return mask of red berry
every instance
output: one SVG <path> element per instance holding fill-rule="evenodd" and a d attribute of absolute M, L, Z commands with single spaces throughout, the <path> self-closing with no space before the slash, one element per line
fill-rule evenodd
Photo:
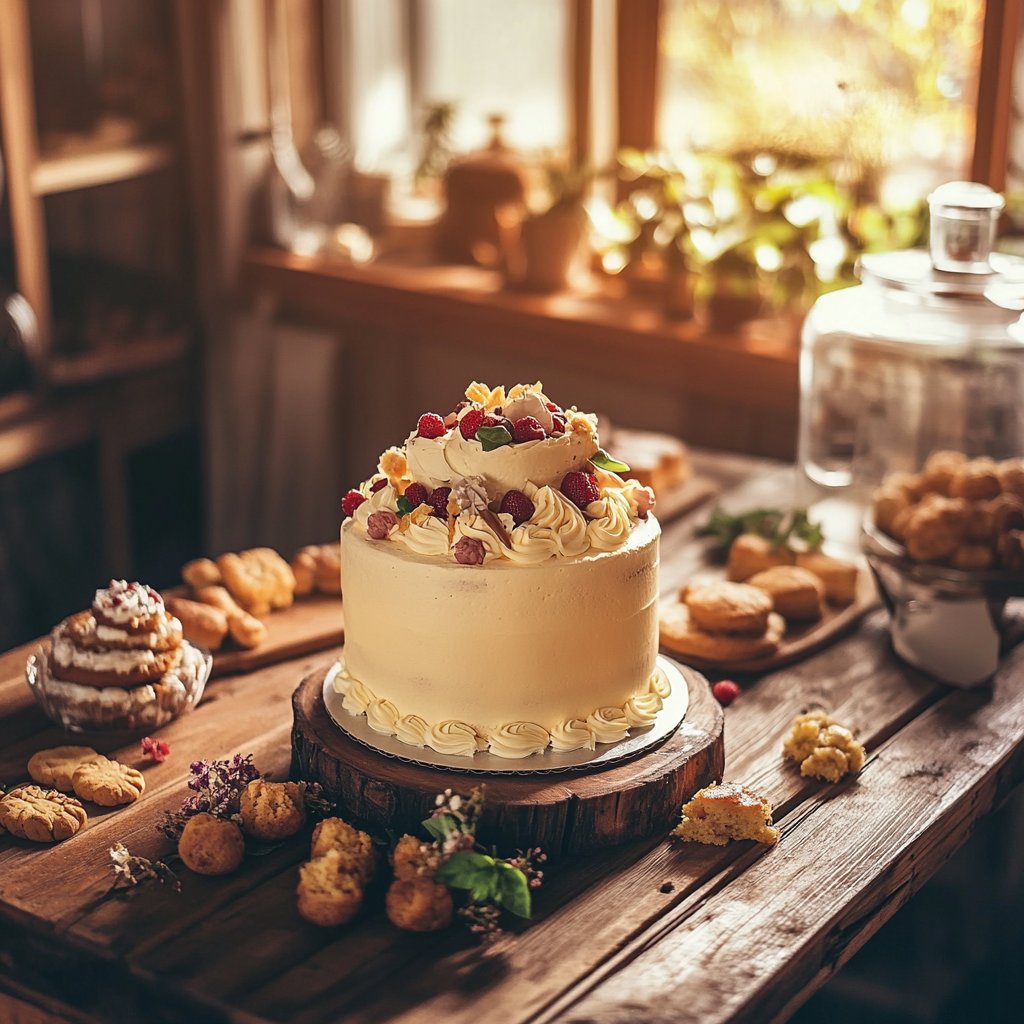
<path fill-rule="evenodd" d="M 513 489 L 507 492 L 502 499 L 499 512 L 511 515 L 516 526 L 521 525 L 531 519 L 535 511 L 535 507 L 531 500 L 521 491 Z"/>
<path fill-rule="evenodd" d="M 412 483 L 406 489 L 404 496 L 413 508 L 417 507 L 421 504 L 427 502 L 428 495 L 426 489 L 422 484 L 416 483 Z"/>
<path fill-rule="evenodd" d="M 350 517 L 354 514 L 356 510 L 366 499 L 359 491 L 354 489 L 348 491 L 342 500 L 342 511 L 346 517 Z"/>
<path fill-rule="evenodd" d="M 418 421 L 417 436 L 430 439 L 438 438 L 444 435 L 445 431 L 444 421 L 441 416 L 435 413 L 426 413 L 421 415 Z"/>
<path fill-rule="evenodd" d="M 562 409 L 555 403 L 551 402 L 547 402 L 546 407 L 550 412 L 555 413 L 561 413 Z"/>
<path fill-rule="evenodd" d="M 481 426 L 490 427 L 504 427 L 509 431 L 510 435 L 513 433 L 513 426 L 512 422 L 503 416 L 493 415 L 486 415 Z"/>
<path fill-rule="evenodd" d="M 566 428 L 566 418 L 562 415 L 558 413 L 553 413 L 552 418 L 553 423 L 552 430 L 552 435 L 564 433 Z"/>
<path fill-rule="evenodd" d="M 515 442 L 520 443 L 533 440 L 542 440 L 546 437 L 546 433 L 540 423 L 534 417 L 526 416 L 517 420 L 513 425 L 513 438 Z"/>
<path fill-rule="evenodd" d="M 447 506 L 452 487 L 443 486 L 434 489 L 427 500 L 434 510 L 432 514 L 437 518 L 448 519 L 448 511 Z"/>
<path fill-rule="evenodd" d="M 561 482 L 560 489 L 563 494 L 578 507 L 582 509 L 592 502 L 599 500 L 600 494 L 596 479 L 593 474 L 577 471 L 573 471 L 565 475 Z"/>
<path fill-rule="evenodd" d="M 468 440 L 475 439 L 477 430 L 482 426 L 487 418 L 482 409 L 471 409 L 464 414 L 459 422 L 459 427 L 461 435 Z"/>
<path fill-rule="evenodd" d="M 713 695 L 722 706 L 729 706 L 740 694 L 741 690 L 737 683 L 731 680 L 722 680 L 715 683 L 712 688 Z"/>
<path fill-rule="evenodd" d="M 388 485 L 389 480 L 385 477 L 373 483 L 370 488 L 371 492 L 376 493 Z"/>

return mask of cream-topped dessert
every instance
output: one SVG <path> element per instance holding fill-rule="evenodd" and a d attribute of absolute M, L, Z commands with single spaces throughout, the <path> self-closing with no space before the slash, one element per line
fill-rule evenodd
<path fill-rule="evenodd" d="M 409 744 L 467 757 L 484 750 L 502 757 L 521 758 L 547 750 L 594 749 L 653 722 L 671 688 L 657 666 L 658 527 L 652 491 L 617 474 L 628 469 L 600 449 L 595 417 L 551 403 L 539 383 L 505 390 L 471 383 L 464 400 L 449 416 L 425 413 L 403 445 L 383 452 L 377 473 L 343 499 L 342 552 L 346 635 L 343 666 L 334 683 L 351 715 L 365 714 L 371 728 Z"/>

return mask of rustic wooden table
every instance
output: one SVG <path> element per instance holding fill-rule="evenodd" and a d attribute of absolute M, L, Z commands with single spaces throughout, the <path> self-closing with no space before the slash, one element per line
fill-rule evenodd
<path fill-rule="evenodd" d="M 766 794 L 775 806 L 783 840 L 772 850 L 742 842 L 718 849 L 658 840 L 628 845 L 556 866 L 536 899 L 535 920 L 506 948 L 481 956 L 460 928 L 425 937 L 392 929 L 378 905 L 346 929 L 325 932 L 303 923 L 294 909 L 297 866 L 308 853 L 304 836 L 248 862 L 226 880 L 184 875 L 181 895 L 154 886 L 123 902 L 100 899 L 109 885 L 107 849 L 117 840 L 148 857 L 168 852 L 153 826 L 162 812 L 180 804 L 189 760 L 252 751 L 260 767 L 282 778 L 289 767 L 290 695 L 300 678 L 331 657 L 328 651 L 213 682 L 200 709 L 161 731 L 174 750 L 168 762 L 146 768 L 148 790 L 138 805 L 92 816 L 88 828 L 68 843 L 46 848 L 0 837 L 0 1021 L 288 1021 L 517 1022 L 738 1021 L 783 1019 L 829 978 L 963 843 L 979 820 L 1005 799 L 1024 773 L 1024 647 L 1009 652 L 991 688 L 952 691 L 901 665 L 889 650 L 884 615 L 876 610 L 850 635 L 806 661 L 752 681 L 726 713 L 727 776 Z M 860 778 L 835 786 L 805 780 L 779 757 L 780 740 L 794 715 L 810 706 L 823 706 L 858 731 L 870 754 Z M 19 782 L 29 754 L 62 739 L 35 708 L 21 676 L 27 647 L 0 657 L 0 780 Z M 724 481 L 734 506 L 789 499 L 790 472 L 748 460 L 716 458 L 704 464 Z M 661 552 L 664 590 L 676 588 L 704 558 L 691 530 L 706 510 L 667 525 Z M 129 763 L 138 760 L 135 745 L 111 751 Z"/>

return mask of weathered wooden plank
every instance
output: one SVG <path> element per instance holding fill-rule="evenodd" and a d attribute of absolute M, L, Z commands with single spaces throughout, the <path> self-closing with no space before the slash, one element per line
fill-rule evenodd
<path fill-rule="evenodd" d="M 1019 649 L 1001 668 L 993 691 L 953 691 L 896 734 L 873 755 L 858 780 L 833 788 L 824 787 L 785 824 L 783 843 L 706 904 L 682 906 L 617 954 L 600 972 L 552 1006 L 538 1019 L 596 1024 L 643 1019 L 647 1021 L 769 1021 L 806 987 L 823 983 L 828 970 L 846 961 L 937 869 L 964 842 L 980 817 L 998 805 L 1024 776 L 1024 704 L 1019 687 L 1024 651 Z"/>

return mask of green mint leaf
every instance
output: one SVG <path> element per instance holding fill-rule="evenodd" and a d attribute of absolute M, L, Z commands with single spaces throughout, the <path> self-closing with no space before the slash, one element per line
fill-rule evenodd
<path fill-rule="evenodd" d="M 498 862 L 498 881 L 495 902 L 516 916 L 527 919 L 531 918 L 531 896 L 528 881 L 524 873 L 519 869 L 505 862 Z"/>
<path fill-rule="evenodd" d="M 599 448 L 597 453 L 590 460 L 591 464 L 597 468 L 611 472 L 618 473 L 628 472 L 630 468 L 628 464 L 616 459 L 610 455 L 603 449 Z"/>
<path fill-rule="evenodd" d="M 512 443 L 512 436 L 505 427 L 499 426 L 495 427 L 479 427 L 476 433 L 476 439 L 480 441 L 484 452 L 488 452 Z"/>
<path fill-rule="evenodd" d="M 412 511 L 415 506 L 403 495 L 397 499 L 397 516 L 399 519 Z"/>
<path fill-rule="evenodd" d="M 477 902 L 485 902 L 496 897 L 499 882 L 498 865 L 492 857 L 472 851 L 461 851 L 454 854 L 437 869 L 434 876 L 437 881 L 451 888 L 468 890 L 472 901 Z"/>
<path fill-rule="evenodd" d="M 697 535 L 714 537 L 714 547 L 721 553 L 725 553 L 738 536 L 744 533 L 752 533 L 768 539 L 776 548 L 788 545 L 795 540 L 800 549 L 811 550 L 821 546 L 824 539 L 821 525 L 810 520 L 806 508 L 788 510 L 756 508 L 733 516 L 718 507 L 703 526 L 697 530 Z"/>
<path fill-rule="evenodd" d="M 436 840 L 443 841 L 449 833 L 457 828 L 457 822 L 449 815 L 445 814 L 443 815 L 431 816 L 422 822 L 423 828 Z"/>

